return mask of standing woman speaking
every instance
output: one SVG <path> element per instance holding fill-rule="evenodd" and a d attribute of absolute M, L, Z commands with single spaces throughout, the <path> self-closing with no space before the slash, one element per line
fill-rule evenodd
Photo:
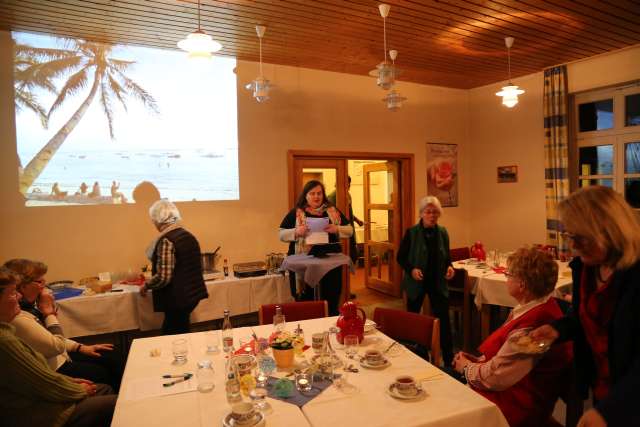
<path fill-rule="evenodd" d="M 154 311 L 166 313 L 162 326 L 162 335 L 188 333 L 190 326 L 190 315 L 201 299 L 206 299 L 208 295 L 203 279 L 200 249 L 199 243 L 193 235 L 182 227 L 179 223 L 181 216 L 175 205 L 166 199 L 157 200 L 150 208 L 149 214 L 154 225 L 160 234 L 151 244 L 147 250 L 147 255 L 152 263 L 152 276 L 140 290 L 141 295 L 145 296 L 148 290 L 152 290 Z"/>
<path fill-rule="evenodd" d="M 341 238 L 348 238 L 353 234 L 353 229 L 348 220 L 327 198 L 324 186 L 320 181 L 312 180 L 306 183 L 294 206 L 283 219 L 280 226 L 280 241 L 289 242 L 288 255 L 307 253 L 309 248 L 305 241 L 305 237 L 310 233 L 305 218 L 329 218 L 329 223 L 324 230 L 329 234 L 329 243 L 338 243 Z M 327 300 L 330 316 L 338 315 L 338 307 L 340 295 L 342 288 L 342 267 L 337 267 L 327 272 L 320 282 L 320 289 L 322 298 Z M 313 289 L 305 285 L 300 278 L 296 278 L 294 274 L 290 273 L 292 295 L 301 300 L 313 300 Z"/>
<path fill-rule="evenodd" d="M 432 196 L 427 196 L 420 201 L 420 222 L 407 230 L 401 243 L 396 259 L 404 271 L 402 287 L 407 297 L 407 309 L 411 312 L 419 313 L 426 295 L 429 296 L 432 312 L 440 321 L 440 338 L 443 357 L 445 366 L 450 366 L 453 358 L 452 342 L 449 318 L 449 307 L 447 281 L 452 278 L 455 273 L 451 264 L 449 250 L 449 237 L 446 229 L 436 223 L 443 212 L 439 199 Z"/>

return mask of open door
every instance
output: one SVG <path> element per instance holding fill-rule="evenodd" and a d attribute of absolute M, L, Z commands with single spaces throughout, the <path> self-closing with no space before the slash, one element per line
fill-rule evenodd
<path fill-rule="evenodd" d="M 363 166 L 364 198 L 364 219 L 365 223 L 364 236 L 365 286 L 396 297 L 401 295 L 400 285 L 402 272 L 395 260 L 402 236 L 401 221 L 401 199 L 399 191 L 399 167 L 396 161 L 382 162 Z"/>

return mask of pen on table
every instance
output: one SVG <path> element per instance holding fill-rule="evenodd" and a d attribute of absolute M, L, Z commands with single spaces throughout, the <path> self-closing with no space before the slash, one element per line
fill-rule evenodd
<path fill-rule="evenodd" d="M 180 378 L 175 380 L 167 383 L 163 383 L 163 387 L 169 387 L 182 382 L 189 380 L 192 376 L 192 374 L 188 374 Z"/>
<path fill-rule="evenodd" d="M 161 377 L 166 379 L 169 378 L 182 378 L 192 375 L 189 373 L 186 373 L 178 375 L 165 374 Z"/>
<path fill-rule="evenodd" d="M 121 289 L 113 289 L 109 292 L 123 292 L 123 290 Z"/>

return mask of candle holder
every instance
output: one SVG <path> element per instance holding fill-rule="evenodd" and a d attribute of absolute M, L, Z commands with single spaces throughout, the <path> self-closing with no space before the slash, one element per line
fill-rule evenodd
<path fill-rule="evenodd" d="M 311 392 L 313 385 L 313 375 L 306 373 L 299 373 L 295 375 L 295 381 L 296 389 L 301 392 Z"/>

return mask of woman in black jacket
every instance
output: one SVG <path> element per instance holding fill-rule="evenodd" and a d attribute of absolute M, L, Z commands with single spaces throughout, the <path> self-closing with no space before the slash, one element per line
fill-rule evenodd
<path fill-rule="evenodd" d="M 578 190 L 558 205 L 559 213 L 566 232 L 562 235 L 568 240 L 577 257 L 570 263 L 573 273 L 573 286 L 572 309 L 566 316 L 550 325 L 543 326 L 532 332 L 532 338 L 553 341 L 573 340 L 575 360 L 579 387 L 585 399 L 589 386 L 593 392 L 595 404 L 593 409 L 586 411 L 579 422 L 578 427 L 623 426 L 640 426 L 640 391 L 640 226 L 637 215 L 629 206 L 621 195 L 607 187 L 596 186 Z"/>

